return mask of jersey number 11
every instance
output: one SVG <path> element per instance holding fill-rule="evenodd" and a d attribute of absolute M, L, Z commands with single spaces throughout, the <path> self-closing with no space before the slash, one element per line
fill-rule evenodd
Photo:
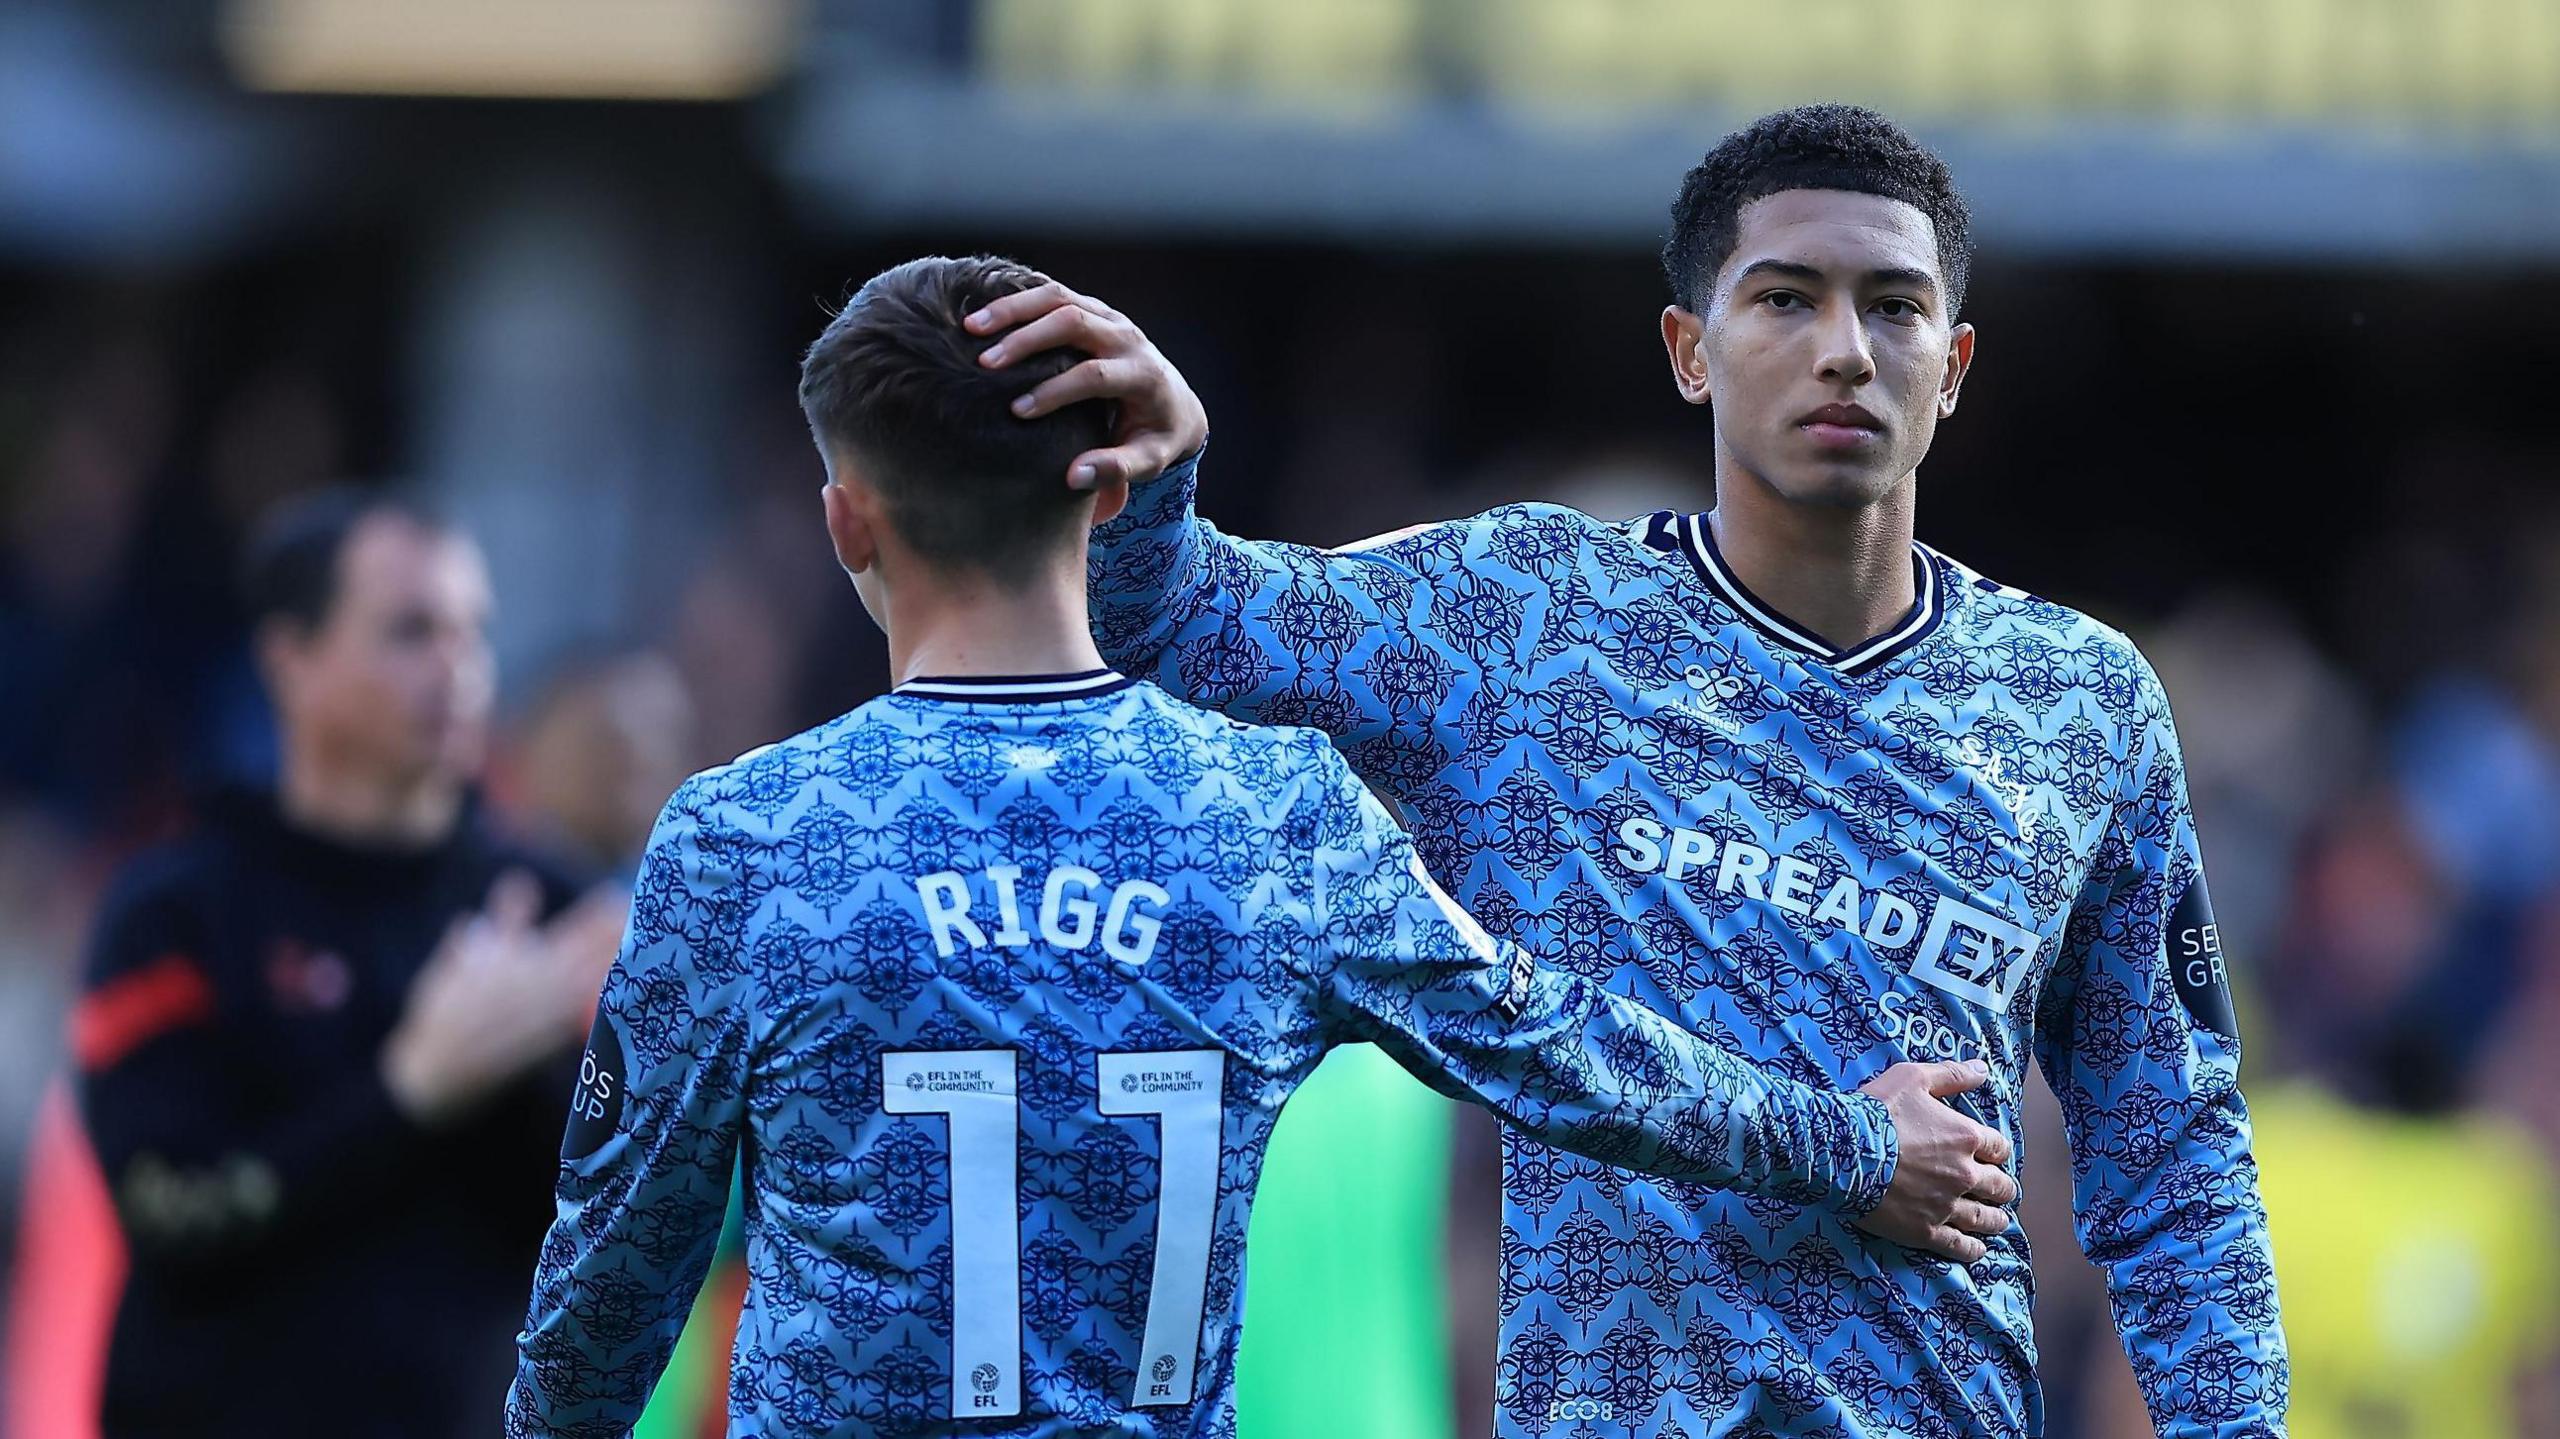
<path fill-rule="evenodd" d="M 952 1418 L 995 1418 L 1019 1414 L 1022 1346 L 1016 1055 L 1012 1050 L 891 1052 L 883 1055 L 883 1109 L 894 1114 L 943 1114 L 949 1128 L 952 1208 Z M 1096 1069 L 1098 1111 L 1105 1116 L 1153 1116 L 1161 1129 L 1156 1244 L 1132 1406 L 1180 1405 L 1192 1400 L 1218 1187 L 1224 1053 L 1206 1050 L 1099 1054 Z"/>

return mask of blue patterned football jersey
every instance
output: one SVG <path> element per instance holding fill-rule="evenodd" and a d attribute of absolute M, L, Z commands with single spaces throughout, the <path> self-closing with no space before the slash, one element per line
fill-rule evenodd
<path fill-rule="evenodd" d="M 732 1361 L 732 1433 L 764 1435 L 1232 1436 L 1231 1391 L 1249 1202 L 1279 1108 L 1333 1043 L 1374 1041 L 1432 1084 L 1578 1153 L 1847 1217 L 1881 1199 L 1895 1155 L 1882 1104 L 1766 1072 L 1705 1045 L 1647 1009 L 1496 942 L 1429 883 L 1405 834 L 1319 732 L 1247 727 L 1176 702 L 1155 686 L 1103 673 L 1006 681 L 924 680 L 684 784 L 663 812 L 638 878 L 628 939 L 607 982 L 564 1142 L 556 1221 L 542 1250 L 506 1421 L 510 1435 L 625 1435 L 659 1374 L 716 1243 L 733 1166 L 742 1157 L 750 1288 Z"/>
<path fill-rule="evenodd" d="M 1854 1087 L 1898 1060 L 1983 1059 L 1992 1083 L 1956 1103 L 2018 1141 L 2025 1065 L 2039 1062 L 2066 1111 L 2080 1243 L 2107 1276 L 2118 1326 L 2162 1436 L 2280 1435 L 2287 1369 L 2238 1073 L 2238 1046 L 2169 712 L 2156 676 L 2121 634 L 1914 547 L 1915 607 L 1891 632 L 1843 652 L 1788 621 L 1735 580 L 1704 517 L 1662 513 L 1615 525 L 1555 506 L 1519 505 L 1333 552 L 1228 538 L 1194 513 L 1195 459 L 1141 490 L 1095 541 L 1092 602 L 1106 659 L 1237 716 L 1329 731 L 1362 777 L 1400 805 L 1430 872 L 1493 932 L 1663 1013 L 1774 1074 L 1819 1087 Z M 1503 1436 L 2040 1435 L 2025 1237 L 2013 1227 L 1968 1267 L 1885 1243 L 1824 1212 L 1698 1183 L 1652 1181 L 1506 1134 L 1499 1431 Z"/>

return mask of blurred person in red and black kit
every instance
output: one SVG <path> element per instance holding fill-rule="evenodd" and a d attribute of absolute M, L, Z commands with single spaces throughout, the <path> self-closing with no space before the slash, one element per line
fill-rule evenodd
<path fill-rule="evenodd" d="M 206 806 L 194 833 L 136 859 L 117 877 L 99 921 L 72 1033 L 82 1109 L 131 1258 L 107 1360 L 101 1428 L 106 1436 L 445 1436 L 488 1431 L 503 1393 L 525 1273 L 547 1224 L 571 1061 L 621 932 L 623 897 L 602 889 L 583 897 L 561 868 L 491 833 L 475 800 L 494 687 L 486 568 L 469 538 L 389 499 L 331 493 L 294 503 L 253 548 L 248 581 L 257 658 L 279 722 L 279 776 L 272 793 L 228 795 Z"/>

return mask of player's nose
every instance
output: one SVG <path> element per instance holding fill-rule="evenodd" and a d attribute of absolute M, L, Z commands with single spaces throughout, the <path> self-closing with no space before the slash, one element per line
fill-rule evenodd
<path fill-rule="evenodd" d="M 1816 324 L 1817 376 L 1829 384 L 1863 385 L 1875 376 L 1875 363 L 1866 331 L 1854 304 L 1827 305 Z"/>

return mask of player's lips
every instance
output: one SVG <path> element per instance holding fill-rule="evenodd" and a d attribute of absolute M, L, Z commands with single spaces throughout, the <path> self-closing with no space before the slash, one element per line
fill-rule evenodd
<path fill-rule="evenodd" d="M 1854 449 L 1880 440 L 1884 429 L 1883 424 L 1861 406 L 1847 403 L 1836 403 L 1818 408 L 1800 419 L 1797 424 L 1818 446 L 1828 449 Z"/>

